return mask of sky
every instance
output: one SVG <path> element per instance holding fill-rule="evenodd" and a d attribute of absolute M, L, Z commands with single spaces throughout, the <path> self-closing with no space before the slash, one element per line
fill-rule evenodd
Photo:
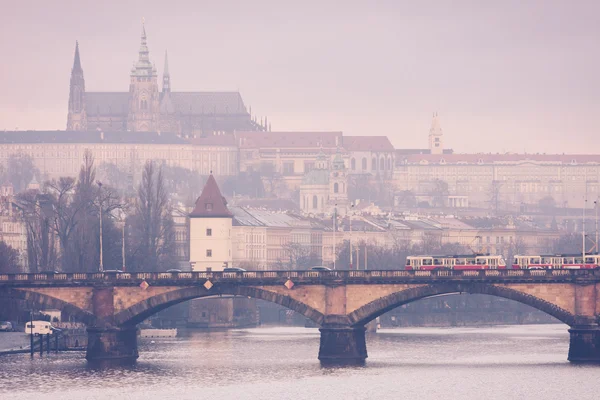
<path fill-rule="evenodd" d="M 173 91 L 240 90 L 245 103 L 259 119 L 266 115 L 276 131 L 342 131 L 346 135 L 387 135 L 396 148 L 427 148 L 427 137 L 433 112 L 438 112 L 446 146 L 460 152 L 596 153 L 600 145 L 597 117 L 600 107 L 600 0 L 519 0 L 485 1 L 478 0 L 300 1 L 272 0 L 235 1 L 225 0 L 65 1 L 0 0 L 0 130 L 50 130 L 66 128 L 68 92 L 75 43 L 78 39 L 87 91 L 127 91 L 131 65 L 136 61 L 143 17 L 145 22 L 151 59 L 162 77 L 164 54 L 167 49 Z"/>

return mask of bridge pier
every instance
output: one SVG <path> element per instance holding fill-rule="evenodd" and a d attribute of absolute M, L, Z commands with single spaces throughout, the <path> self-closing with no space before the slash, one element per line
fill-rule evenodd
<path fill-rule="evenodd" d="M 87 361 L 105 361 L 109 360 L 134 361 L 138 358 L 137 337 L 137 328 L 134 326 L 121 328 L 110 327 L 106 328 L 96 327 L 87 327 L 88 338 L 88 342 L 86 354 Z"/>
<path fill-rule="evenodd" d="M 363 326 L 359 327 L 341 326 L 325 326 L 319 329 L 321 333 L 319 353 L 318 357 L 322 364 L 327 365 L 352 364 L 359 365 L 364 364 L 367 357 L 367 353 L 365 335 L 366 328 Z"/>
<path fill-rule="evenodd" d="M 589 363 L 600 363 L 600 327 L 596 326 L 591 326 L 587 327 L 573 327 L 569 329 L 570 337 L 570 343 L 568 356 L 568 360 L 572 362 Z"/>

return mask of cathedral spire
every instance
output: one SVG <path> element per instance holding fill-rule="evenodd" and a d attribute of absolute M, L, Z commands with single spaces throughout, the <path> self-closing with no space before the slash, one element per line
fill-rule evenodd
<path fill-rule="evenodd" d="M 171 91 L 170 84 L 170 75 L 168 65 L 168 54 L 166 50 L 165 53 L 165 57 L 163 75 L 163 84 L 162 89 L 163 93 L 169 92 Z"/>
<path fill-rule="evenodd" d="M 73 69 L 72 73 L 81 71 L 82 73 L 82 68 L 81 66 L 79 50 L 78 41 L 76 41 L 76 45 L 74 58 Z"/>
<path fill-rule="evenodd" d="M 85 102 L 85 84 L 83 71 L 81 64 L 78 42 L 76 41 L 75 51 L 73 65 L 71 72 L 69 97 L 68 110 L 67 130 L 87 130 L 87 122 Z"/>
<path fill-rule="evenodd" d="M 155 69 L 150 61 L 149 56 L 149 50 L 147 44 L 147 37 L 145 29 L 145 24 L 143 20 L 142 25 L 141 41 L 140 44 L 138 59 L 132 70 L 132 75 L 142 77 L 150 77 L 155 75 Z"/>

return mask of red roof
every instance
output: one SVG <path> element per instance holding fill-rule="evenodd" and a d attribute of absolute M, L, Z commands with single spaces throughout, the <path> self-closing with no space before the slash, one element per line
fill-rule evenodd
<path fill-rule="evenodd" d="M 397 162 L 401 164 L 405 162 L 409 164 L 417 164 L 423 161 L 433 164 L 452 164 L 465 163 L 472 164 L 513 163 L 526 162 L 528 161 L 538 163 L 552 163 L 571 164 L 600 163 L 600 155 L 570 154 L 457 154 L 414 154 L 406 155 L 402 158 L 397 158 Z"/>
<path fill-rule="evenodd" d="M 210 218 L 220 218 L 233 217 L 233 216 L 227 207 L 227 203 L 225 199 L 222 195 L 218 186 L 212 174 L 211 174 L 206 183 L 201 194 L 197 200 L 194 209 L 190 215 L 193 218 L 199 217 Z"/>
<path fill-rule="evenodd" d="M 388 152 L 394 152 L 394 147 L 386 136 L 347 136 L 343 138 L 343 146 L 345 150 L 350 151 L 365 151 Z"/>
<path fill-rule="evenodd" d="M 316 148 L 320 147 L 327 148 L 334 148 L 342 144 L 342 132 L 235 132 L 240 148 L 310 148 Z"/>

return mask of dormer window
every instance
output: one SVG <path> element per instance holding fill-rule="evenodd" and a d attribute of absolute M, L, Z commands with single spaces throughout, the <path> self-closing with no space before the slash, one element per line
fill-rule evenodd
<path fill-rule="evenodd" d="M 211 203 L 205 203 L 205 210 L 208 211 L 212 211 L 213 207 L 213 204 Z"/>

